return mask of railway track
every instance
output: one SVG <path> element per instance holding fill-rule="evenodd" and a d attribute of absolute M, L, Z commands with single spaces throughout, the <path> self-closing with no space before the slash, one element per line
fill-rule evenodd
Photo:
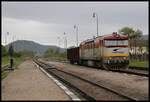
<path fill-rule="evenodd" d="M 144 77 L 149 77 L 149 73 L 148 68 L 144 67 L 132 67 L 134 66 L 130 67 L 129 66 L 128 70 L 109 70 L 113 72 L 124 73 L 134 75 L 136 75 Z M 61 61 L 57 60 L 56 62 L 67 63 L 67 64 L 70 62 L 66 61 Z M 103 68 L 95 67 L 91 67 L 94 68 L 102 70 L 106 70 Z M 89 67 L 91 66 L 86 66 Z"/>
<path fill-rule="evenodd" d="M 124 73 L 128 74 L 141 76 L 144 77 L 149 77 L 149 72 L 144 70 L 130 69 L 130 68 L 127 70 L 116 70 L 118 71 L 110 70 L 114 72 Z"/>
<path fill-rule="evenodd" d="M 85 79 L 78 76 L 74 74 L 64 71 L 61 70 L 51 66 L 45 63 L 35 60 L 34 60 L 38 65 L 42 67 L 48 72 L 52 75 L 59 79 L 59 80 L 63 82 L 72 88 L 82 96 L 88 100 L 135 100 L 133 101 L 137 100 L 136 98 L 129 96 L 126 95 L 122 93 L 118 92 L 117 91 L 106 87 Z"/>
<path fill-rule="evenodd" d="M 133 69 L 140 70 L 149 71 L 149 68 L 145 67 L 140 67 L 130 66 L 129 69 Z"/>

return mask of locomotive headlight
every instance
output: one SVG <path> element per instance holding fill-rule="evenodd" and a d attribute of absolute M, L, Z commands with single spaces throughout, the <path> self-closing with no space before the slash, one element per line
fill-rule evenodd
<path fill-rule="evenodd" d="M 126 57 L 123 57 L 124 60 L 126 60 Z"/>
<path fill-rule="evenodd" d="M 109 58 L 107 57 L 105 57 L 104 60 L 105 63 L 108 63 Z"/>
<path fill-rule="evenodd" d="M 108 65 L 110 61 L 108 59 Z"/>

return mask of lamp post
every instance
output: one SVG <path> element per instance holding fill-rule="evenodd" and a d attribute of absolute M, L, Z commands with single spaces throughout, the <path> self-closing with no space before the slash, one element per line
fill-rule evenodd
<path fill-rule="evenodd" d="M 78 46 L 78 27 L 75 25 L 74 24 L 74 29 L 76 29 L 76 38 L 77 48 Z"/>
<path fill-rule="evenodd" d="M 93 14 L 93 18 L 95 18 L 96 15 L 97 18 L 97 37 L 98 35 L 98 17 L 97 13 L 94 12 Z"/>
<path fill-rule="evenodd" d="M 64 48 L 68 49 L 67 48 L 67 42 L 66 33 L 64 31 Z"/>
<path fill-rule="evenodd" d="M 57 37 L 58 41 L 58 46 L 60 46 L 60 37 Z"/>
<path fill-rule="evenodd" d="M 67 42 L 66 33 L 64 31 L 64 48 L 66 48 L 66 56 L 67 54 Z"/>
<path fill-rule="evenodd" d="M 5 47 L 7 43 L 7 37 L 9 34 L 9 33 L 8 31 L 6 35 L 5 38 L 6 36 L 5 41 Z"/>
<path fill-rule="evenodd" d="M 13 47 L 15 51 L 15 42 L 16 36 L 14 34 L 13 39 L 13 44 L 14 42 Z"/>

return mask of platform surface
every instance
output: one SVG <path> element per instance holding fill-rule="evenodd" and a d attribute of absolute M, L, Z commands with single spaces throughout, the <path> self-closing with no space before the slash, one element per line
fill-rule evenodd
<path fill-rule="evenodd" d="M 38 68 L 34 65 L 32 60 L 28 60 L 28 61 L 23 62 L 19 67 L 9 74 L 6 78 L 1 81 L 2 83 L 2 88 L 1 86 L 2 92 L 2 100 L 71 100 L 71 99 L 61 88 L 57 86 L 53 80 L 49 78 Z"/>

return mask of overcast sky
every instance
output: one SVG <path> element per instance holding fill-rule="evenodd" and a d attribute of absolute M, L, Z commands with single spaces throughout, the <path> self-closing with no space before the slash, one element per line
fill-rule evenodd
<path fill-rule="evenodd" d="M 15 41 L 16 40 L 29 40 L 34 41 L 41 44 L 48 45 L 56 45 L 62 47 L 64 47 L 64 37 L 63 33 L 66 32 L 67 40 L 68 44 L 67 42 L 68 47 L 71 46 L 75 46 L 76 44 L 76 31 L 74 28 L 75 23 L 78 27 L 78 29 L 79 43 L 84 40 L 91 38 L 96 35 L 96 19 L 92 17 L 93 12 L 96 12 L 98 14 L 99 26 L 99 35 L 111 34 L 112 32 L 116 32 L 123 27 L 127 26 L 131 27 L 136 30 L 137 29 L 138 29 L 142 30 L 144 35 L 149 33 L 148 32 L 148 2 L 2 2 L 2 44 L 6 45 L 5 44 L 5 40 L 7 32 L 9 32 L 9 35 L 7 37 L 7 43 L 9 43 L 13 41 L 13 36 Z M 60 37 L 59 41 L 58 37 Z M 58 42 L 60 41 L 60 45 Z"/>

